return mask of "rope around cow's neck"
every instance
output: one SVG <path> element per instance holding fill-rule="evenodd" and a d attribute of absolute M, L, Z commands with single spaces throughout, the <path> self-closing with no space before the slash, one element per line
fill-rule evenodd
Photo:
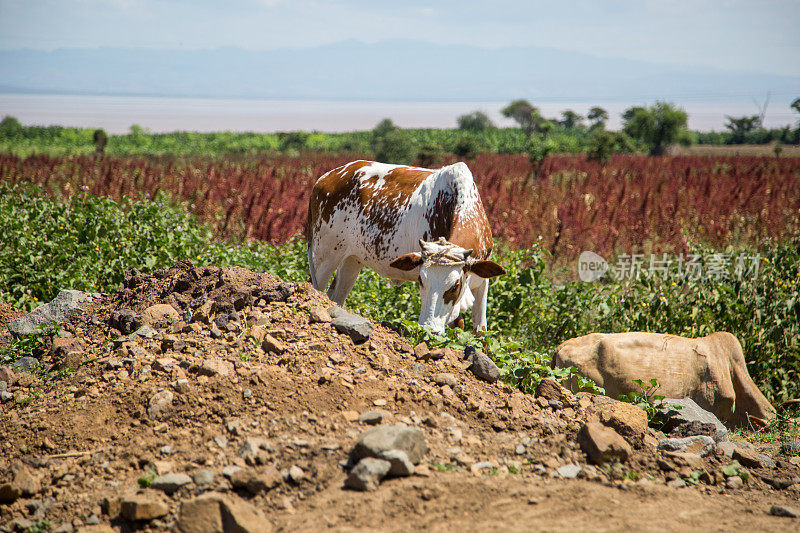
<path fill-rule="evenodd" d="M 443 249 L 433 252 L 428 251 L 423 248 L 422 253 L 422 258 L 425 264 L 436 266 L 454 266 L 466 264 L 466 260 L 452 252 L 454 248 L 460 248 L 459 246 L 448 241 L 444 237 L 440 237 L 437 242 L 437 244 L 444 247 Z"/>

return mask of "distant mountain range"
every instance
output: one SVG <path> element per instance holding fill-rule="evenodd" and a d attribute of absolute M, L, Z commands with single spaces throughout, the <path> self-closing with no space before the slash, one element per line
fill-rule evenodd
<path fill-rule="evenodd" d="M 800 78 L 751 72 L 736 72 L 692 66 L 663 65 L 623 59 L 595 57 L 587 54 L 537 47 L 489 49 L 458 45 L 440 45 L 415 41 L 391 40 L 370 44 L 352 40 L 313 48 L 252 51 L 233 48 L 188 51 L 116 48 L 0 51 L 0 91 L 120 95 L 289 98 L 298 99 L 451 100 L 475 100 L 498 101 L 521 98 L 555 101 L 581 101 L 707 98 L 711 100 L 762 98 L 768 93 L 800 96 Z"/>

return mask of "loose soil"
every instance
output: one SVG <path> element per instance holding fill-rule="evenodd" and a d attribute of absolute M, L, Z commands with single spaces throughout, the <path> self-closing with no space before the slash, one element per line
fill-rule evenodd
<path fill-rule="evenodd" d="M 797 507 L 800 496 L 800 466 L 768 447 L 761 450 L 774 458 L 777 466 L 749 468 L 749 484 L 728 490 L 720 470 L 731 461 L 721 453 L 712 454 L 690 468 L 656 450 L 659 434 L 651 430 L 628 438 L 636 450 L 624 465 L 592 466 L 576 441 L 579 428 L 610 400 L 587 394 L 572 395 L 562 406 L 520 392 L 504 384 L 479 381 L 467 370 L 461 352 L 416 350 L 389 328 L 378 325 L 366 343 L 358 344 L 330 324 L 322 311 L 333 304 L 307 283 L 289 284 L 274 276 L 236 268 L 196 268 L 187 261 L 148 276 L 132 270 L 118 291 L 89 303 L 62 328 L 71 338 L 57 340 L 39 354 L 42 371 L 17 375 L 8 390 L 14 397 L 0 407 L 0 486 L 24 470 L 40 480 L 40 489 L 0 506 L 0 523 L 11 532 L 21 519 L 80 528 L 92 523 L 108 524 L 116 531 L 158 531 L 174 529 L 183 502 L 211 489 L 247 501 L 269 517 L 264 531 L 371 530 L 388 531 L 571 530 L 614 531 L 626 528 L 677 530 L 792 530 L 800 521 L 767 514 L 773 504 Z M 374 493 L 345 490 L 343 464 L 357 436 L 370 426 L 358 422 L 358 414 L 374 409 L 386 410 L 385 423 L 403 423 L 423 429 L 430 449 L 415 476 L 384 481 Z M 300 483 L 286 478 L 276 487 L 251 493 L 234 490 L 223 468 L 261 469 L 266 464 L 284 472 L 295 465 L 305 473 Z M 141 317 L 154 304 L 168 303 L 182 318 L 155 321 L 153 338 L 138 337 L 125 330 L 118 312 L 128 310 Z M 132 522 L 119 516 L 119 500 L 137 492 L 168 503 L 169 513 L 156 519 Z M 208 485 L 187 484 L 169 496 L 139 484 L 158 474 L 211 470 L 215 479 Z M 665 484 L 694 470 L 702 474 L 700 484 L 677 488 Z M 249 438 L 265 438 L 270 448 L 248 456 L 241 451 Z M 583 467 L 577 479 L 562 479 L 555 470 L 570 463 Z M 238 319 L 223 328 L 213 318 L 235 307 Z M 764 479 L 797 480 L 781 491 L 773 488 Z M 3 324 L 20 312 L 0 307 Z M 169 392 L 172 398 L 158 406 L 156 399 Z"/>

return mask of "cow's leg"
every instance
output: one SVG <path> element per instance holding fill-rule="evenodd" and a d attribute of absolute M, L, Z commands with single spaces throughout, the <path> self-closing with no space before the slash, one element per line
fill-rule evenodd
<path fill-rule="evenodd" d="M 313 248 L 309 247 L 309 263 L 312 274 L 312 283 L 314 283 L 314 288 L 321 291 L 325 291 L 328 287 L 330 281 L 336 269 L 345 257 L 342 253 L 336 253 L 331 249 L 325 250 L 326 246 L 320 246 L 321 239 L 315 239 L 317 244 Z"/>
<path fill-rule="evenodd" d="M 474 301 L 472 309 L 473 325 L 473 330 L 476 332 L 487 329 L 486 307 L 488 294 L 489 280 L 472 275 L 468 285 L 474 296 Z"/>
<path fill-rule="evenodd" d="M 328 297 L 338 305 L 342 306 L 348 295 L 352 289 L 361 270 L 362 266 L 356 257 L 350 256 L 343 261 L 339 266 L 336 272 L 336 276 L 333 284 L 328 292 Z"/>

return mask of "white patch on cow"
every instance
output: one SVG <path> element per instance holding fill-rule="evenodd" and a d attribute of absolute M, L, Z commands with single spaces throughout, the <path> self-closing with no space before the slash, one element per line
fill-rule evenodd
<path fill-rule="evenodd" d="M 372 219 L 364 216 L 358 195 L 352 194 L 335 206 L 329 219 L 317 228 L 312 228 L 309 259 L 316 287 L 323 290 L 336 269 L 337 281 L 328 293 L 339 305 L 343 303 L 362 266 L 367 266 L 379 274 L 396 282 L 415 281 L 424 276 L 428 278 L 431 289 L 428 295 L 421 289 L 423 300 L 419 323 L 436 331 L 443 332 L 447 324 L 457 319 L 460 313 L 477 305 L 481 309 L 472 309 L 475 326 L 486 327 L 485 309 L 488 281 L 471 274 L 464 274 L 464 266 L 432 267 L 405 271 L 389 266 L 393 260 L 403 255 L 420 251 L 419 239 L 426 235 L 432 235 L 428 214 L 440 194 L 451 195 L 455 200 L 455 213 L 461 224 L 472 220 L 481 215 L 482 208 L 479 194 L 471 173 L 466 164 L 458 163 L 435 170 L 380 163 L 371 163 L 358 169 L 354 175 L 362 190 L 369 188 L 373 195 L 369 205 L 363 207 L 373 214 Z M 396 168 L 430 172 L 410 195 L 379 193 L 387 185 L 386 176 Z M 461 292 L 454 303 L 444 304 L 443 295 L 459 278 L 462 282 Z M 323 177 L 335 172 L 342 176 L 348 175 L 348 168 L 357 161 L 327 173 Z M 380 226 L 370 222 L 379 215 Z M 435 242 L 425 246 L 438 246 Z"/>

